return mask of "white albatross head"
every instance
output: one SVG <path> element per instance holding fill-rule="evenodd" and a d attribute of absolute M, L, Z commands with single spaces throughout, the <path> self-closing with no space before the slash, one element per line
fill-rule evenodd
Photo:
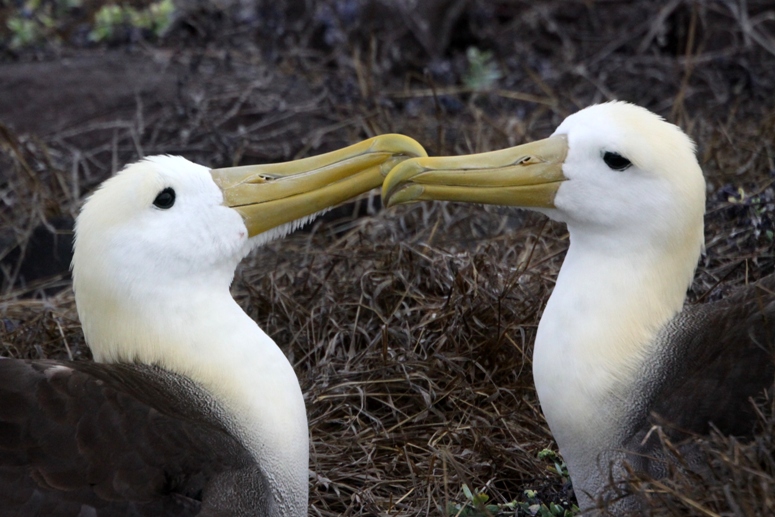
<path fill-rule="evenodd" d="M 608 239 L 608 252 L 623 248 L 623 239 L 628 239 L 633 247 L 644 248 L 660 247 L 671 252 L 678 245 L 689 244 L 695 252 L 702 246 L 705 199 L 705 181 L 695 156 L 695 145 L 680 129 L 643 108 L 619 101 L 590 107 L 566 118 L 550 138 L 567 139 L 568 151 L 561 170 L 567 180 L 559 184 L 554 200 L 555 208 L 545 211 L 550 217 L 567 223 L 572 234 L 581 233 L 601 239 Z M 696 262 L 696 255 L 692 261 L 692 270 Z"/>
<path fill-rule="evenodd" d="M 587 235 L 597 239 L 613 252 L 623 249 L 623 239 L 633 240 L 632 245 L 638 247 L 659 245 L 672 246 L 678 241 L 688 242 L 698 250 L 702 247 L 705 184 L 702 172 L 696 160 L 694 144 L 679 128 L 644 108 L 622 102 L 610 102 L 589 107 L 567 117 L 549 138 L 503 150 L 464 156 L 419 158 L 405 161 L 394 168 L 383 183 L 383 196 L 389 205 L 428 199 L 475 202 L 529 208 L 545 213 L 553 219 L 567 223 L 572 234 Z"/>
<path fill-rule="evenodd" d="M 177 156 L 154 156 L 131 165 L 102 184 L 84 206 L 77 220 L 75 254 L 73 262 L 75 291 L 80 304 L 89 302 L 81 297 L 82 289 L 98 280 L 96 287 L 107 291 L 124 288 L 128 295 L 134 289 L 162 290 L 170 288 L 177 283 L 194 283 L 212 281 L 228 285 L 238 263 L 250 250 L 248 232 L 241 214 L 223 204 L 223 193 L 214 182 L 209 169 Z M 101 342 L 94 342 L 95 354 L 99 355 Z"/>

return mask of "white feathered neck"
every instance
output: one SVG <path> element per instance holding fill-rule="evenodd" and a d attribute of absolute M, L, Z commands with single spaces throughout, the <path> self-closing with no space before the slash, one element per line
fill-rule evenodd
<path fill-rule="evenodd" d="M 106 182 L 87 200 L 77 221 L 73 265 L 73 281 L 78 311 L 87 341 L 97 361 L 151 363 L 186 376 L 204 386 L 229 412 L 228 418 L 242 442 L 249 448 L 280 492 L 275 496 L 285 515 L 307 515 L 308 433 L 305 405 L 295 372 L 279 348 L 239 307 L 228 291 L 236 266 L 251 248 L 240 214 L 222 205 L 222 195 L 206 168 L 179 157 L 160 156 L 134 164 Z M 175 205 L 167 211 L 152 205 L 161 190 L 170 187 L 176 192 Z"/>

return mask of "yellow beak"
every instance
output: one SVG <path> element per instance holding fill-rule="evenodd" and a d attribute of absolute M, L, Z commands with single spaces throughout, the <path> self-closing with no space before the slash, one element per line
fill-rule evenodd
<path fill-rule="evenodd" d="M 388 134 L 375 137 L 342 149 L 321 155 L 284 163 L 213 169 L 211 173 L 215 182 L 223 191 L 225 204 L 235 209 L 243 216 L 250 237 L 336 205 L 380 185 L 389 170 L 400 162 L 409 158 L 427 156 L 424 148 L 411 138 L 396 134 Z"/>
<path fill-rule="evenodd" d="M 423 200 L 435 200 L 458 201 L 523 207 L 538 207 L 553 208 L 555 195 L 561 183 L 566 180 L 561 168 L 569 150 L 566 135 L 557 135 L 546 139 L 498 151 L 454 157 L 423 157 L 404 161 L 391 170 L 383 183 L 382 194 L 386 206 Z"/>

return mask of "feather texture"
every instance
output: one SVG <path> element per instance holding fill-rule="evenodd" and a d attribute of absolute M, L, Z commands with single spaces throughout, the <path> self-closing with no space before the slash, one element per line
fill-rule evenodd
<path fill-rule="evenodd" d="M 270 515 L 272 502 L 266 478 L 250 454 L 229 432 L 223 408 L 204 390 L 189 379 L 154 366 L 118 364 L 68 363 L 49 361 L 27 361 L 9 359 L 0 361 L 0 516 L 69 516 L 250 515 Z"/>

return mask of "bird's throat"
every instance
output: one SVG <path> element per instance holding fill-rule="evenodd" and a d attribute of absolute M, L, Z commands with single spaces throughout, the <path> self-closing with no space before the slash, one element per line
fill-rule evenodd
<path fill-rule="evenodd" d="M 660 254 L 635 250 L 630 253 L 599 253 L 596 246 L 586 247 L 583 239 L 574 240 L 571 234 L 571 245 L 558 277 L 557 283 L 544 311 L 538 330 L 534 352 L 534 376 L 541 405 L 553 433 L 561 444 L 565 435 L 578 439 L 580 433 L 610 426 L 604 412 L 614 411 L 620 398 L 637 379 L 639 368 L 652 351 L 655 336 L 664 325 L 681 310 L 699 253 L 699 247 L 686 253 Z"/>

